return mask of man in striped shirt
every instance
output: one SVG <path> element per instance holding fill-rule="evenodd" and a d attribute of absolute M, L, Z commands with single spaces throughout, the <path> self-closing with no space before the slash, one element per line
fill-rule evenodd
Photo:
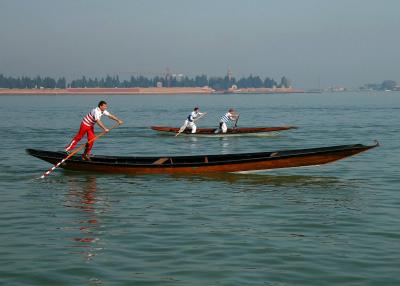
<path fill-rule="evenodd" d="M 105 132 L 109 132 L 109 129 L 104 125 L 100 119 L 104 115 L 105 115 L 121 124 L 124 122 L 114 115 L 107 111 L 107 103 L 104 101 L 100 101 L 97 107 L 91 110 L 83 119 L 81 123 L 80 128 L 78 132 L 72 140 L 65 150 L 68 153 L 74 149 L 78 143 L 83 137 L 87 133 L 87 137 L 88 143 L 86 143 L 86 147 L 81 159 L 90 160 L 90 153 L 93 146 L 94 142 L 89 142 L 95 137 L 94 126 L 97 123 Z"/>
<path fill-rule="evenodd" d="M 215 133 L 226 133 L 228 128 L 227 129 L 227 124 L 230 120 L 232 122 L 237 120 L 239 115 L 237 114 L 233 108 L 232 108 L 228 110 L 228 112 L 223 115 L 220 120 L 218 129 L 216 129 Z"/>

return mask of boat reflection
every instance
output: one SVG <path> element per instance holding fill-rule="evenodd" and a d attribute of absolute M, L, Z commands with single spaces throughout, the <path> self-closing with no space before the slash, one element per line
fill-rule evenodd
<path fill-rule="evenodd" d="M 98 191 L 99 191 L 96 180 L 96 176 L 92 175 L 86 176 L 81 176 L 67 175 L 69 190 L 66 199 L 65 206 L 80 211 L 77 213 L 78 219 L 72 221 L 73 224 L 72 229 L 74 232 L 74 236 L 72 239 L 74 243 L 73 246 L 79 248 L 78 253 L 83 254 L 86 260 L 91 260 L 97 255 L 99 251 L 103 249 L 100 245 L 100 230 L 101 226 L 99 221 L 98 214 L 105 211 L 104 204 L 102 204 L 102 200 L 98 198 Z M 78 235 L 75 234 L 77 229 L 78 231 Z"/>
<path fill-rule="evenodd" d="M 330 176 L 292 175 L 251 174 L 250 174 L 221 173 L 217 174 L 212 174 L 193 176 L 173 176 L 175 183 L 180 181 L 186 184 L 187 182 L 195 188 L 199 185 L 204 186 L 208 185 L 214 190 L 219 192 L 236 193 L 240 193 L 245 196 L 250 195 L 254 195 L 262 200 L 268 198 L 268 201 L 274 201 L 275 205 L 285 204 L 287 202 L 294 202 L 304 204 L 309 204 L 310 207 L 316 208 L 320 208 L 329 206 L 333 208 L 344 208 L 352 210 L 356 210 L 360 208 L 360 199 L 359 194 L 362 189 L 362 182 L 355 180 L 347 180 L 342 178 Z M 214 195 L 213 190 L 205 196 Z M 264 195 L 261 193 L 269 193 Z"/>
<path fill-rule="evenodd" d="M 277 175 L 250 173 L 246 174 L 242 173 L 212 173 L 208 174 L 205 174 L 189 176 L 177 175 L 170 175 L 177 180 L 193 180 L 197 181 L 201 180 L 208 181 L 219 181 L 234 185 L 238 184 L 251 185 L 283 186 L 303 186 L 330 187 L 347 184 L 346 181 L 333 176 L 322 176 L 300 175 Z"/>

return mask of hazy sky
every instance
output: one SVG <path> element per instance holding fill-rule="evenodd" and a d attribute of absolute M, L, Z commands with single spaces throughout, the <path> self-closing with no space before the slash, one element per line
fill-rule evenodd
<path fill-rule="evenodd" d="M 342 85 L 353 87 L 369 82 L 380 82 L 388 78 L 400 82 L 400 0 L 392 0 L 186 0 L 0 0 L 0 73 L 13 76 L 29 75 L 46 75 L 54 77 L 66 76 L 68 80 L 84 75 L 92 77 L 118 74 L 121 78 L 139 74 L 149 76 L 162 75 L 167 66 L 173 72 L 189 75 L 206 74 L 210 76 L 224 76 L 229 66 L 235 77 L 251 75 L 271 76 L 278 81 L 283 74 L 290 79 L 295 87 L 317 87 L 320 79 L 321 86 Z"/>

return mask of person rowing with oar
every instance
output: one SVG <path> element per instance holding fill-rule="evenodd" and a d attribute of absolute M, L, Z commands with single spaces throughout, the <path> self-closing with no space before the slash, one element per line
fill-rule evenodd
<path fill-rule="evenodd" d="M 221 118 L 219 124 L 219 128 L 215 130 L 215 133 L 226 133 L 228 129 L 227 126 L 228 121 L 235 122 L 234 128 L 238 127 L 237 126 L 237 121 L 239 118 L 239 114 L 232 108 L 230 108 L 227 113 L 224 114 Z"/>
<path fill-rule="evenodd" d="M 202 113 L 199 111 L 199 107 L 195 107 L 193 111 L 187 116 L 187 118 L 184 123 L 181 127 L 178 132 L 175 136 L 177 136 L 181 133 L 187 128 L 190 128 L 192 134 L 196 133 L 197 127 L 195 123 L 195 121 L 196 121 L 206 114 L 207 113 Z"/>
<path fill-rule="evenodd" d="M 69 154 L 76 146 L 81 139 L 82 139 L 85 134 L 87 134 L 88 143 L 86 143 L 85 150 L 82 156 L 82 160 L 90 160 L 90 153 L 94 143 L 95 134 L 94 130 L 94 126 L 96 123 L 103 129 L 106 134 L 109 130 L 103 123 L 100 119 L 104 115 L 108 116 L 111 119 L 117 121 L 120 126 L 124 122 L 114 115 L 107 111 L 107 103 L 104 101 L 100 101 L 97 107 L 91 110 L 83 119 L 81 123 L 80 128 L 78 132 L 67 147 L 65 148 L 65 152 Z"/>

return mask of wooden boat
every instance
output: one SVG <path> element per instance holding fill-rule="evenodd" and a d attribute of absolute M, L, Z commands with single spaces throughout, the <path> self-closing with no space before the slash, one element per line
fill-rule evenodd
<path fill-rule="evenodd" d="M 335 161 L 366 151 L 379 145 L 378 141 L 373 145 L 368 146 L 360 144 L 335 146 L 328 147 L 266 152 L 233 154 L 213 155 L 177 156 L 141 157 L 99 156 L 93 156 L 91 161 L 83 161 L 80 156 L 73 156 L 60 166 L 63 168 L 71 170 L 108 173 L 139 174 L 191 174 L 225 172 L 243 172 L 261 170 L 326 164 Z M 30 149 L 27 149 L 27 153 L 50 163 L 55 164 L 60 161 L 65 157 L 65 153 L 61 152 L 54 152 Z"/>
<path fill-rule="evenodd" d="M 228 128 L 227 133 L 215 133 L 218 128 L 197 128 L 196 133 L 194 134 L 191 133 L 191 129 L 184 130 L 181 134 L 191 135 L 200 135 L 219 136 L 251 134 L 259 134 L 261 133 L 282 131 L 292 129 L 298 129 L 294 126 L 282 126 L 280 127 L 248 127 Z M 172 133 L 178 133 L 180 128 L 173 127 L 155 126 L 151 126 L 151 129 L 161 132 Z"/>

